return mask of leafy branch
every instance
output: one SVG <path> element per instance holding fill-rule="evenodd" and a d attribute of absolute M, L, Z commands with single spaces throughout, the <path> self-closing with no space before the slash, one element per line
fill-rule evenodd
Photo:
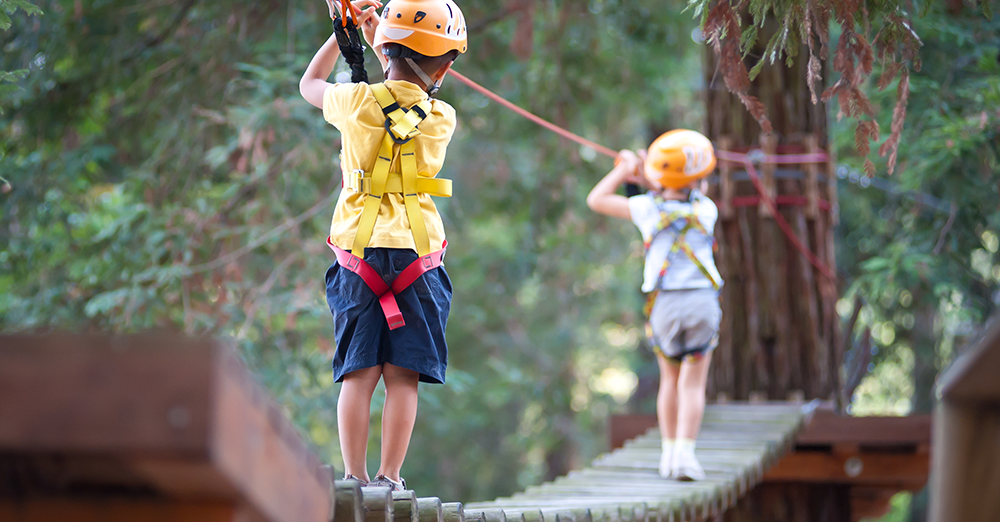
<path fill-rule="evenodd" d="M 9 30 L 12 25 L 12 21 L 11 16 L 19 10 L 23 11 L 30 16 L 39 16 L 43 14 L 40 8 L 25 0 L 0 0 L 0 30 L 5 31 Z M 11 71 L 4 71 L 0 70 L 0 102 L 18 89 L 11 85 L 23 79 L 28 73 L 28 69 L 22 69 Z M 4 179 L 3 184 L 5 193 L 10 185 Z M 2 106 L 0 106 L 0 114 L 3 114 Z"/>
<path fill-rule="evenodd" d="M 877 59 L 882 71 L 877 85 L 881 91 L 898 79 L 896 105 L 892 118 L 890 135 L 878 150 L 880 156 L 887 157 L 889 174 L 895 169 L 900 137 L 905 121 L 909 90 L 910 69 L 920 71 L 919 50 L 923 43 L 914 30 L 907 10 L 911 4 L 902 0 L 871 2 L 859 0 L 751 0 L 747 2 L 736 0 L 691 0 L 690 4 L 701 18 L 703 32 L 718 57 L 727 88 L 738 97 L 766 132 L 772 131 L 764 106 L 757 97 L 749 94 L 750 85 L 765 64 L 773 64 L 782 60 L 790 67 L 804 44 L 808 53 L 807 80 L 813 104 L 837 98 L 840 116 L 847 116 L 856 120 L 855 144 L 859 154 L 866 158 L 865 171 L 870 176 L 874 174 L 875 166 L 868 157 L 871 143 L 879 140 L 880 130 L 873 105 L 861 87 L 873 71 Z M 822 78 L 821 58 L 826 56 L 830 37 L 830 21 L 840 26 L 841 34 L 836 45 L 833 68 L 840 78 L 818 97 L 816 87 Z M 758 34 L 768 20 L 776 21 L 777 29 L 767 41 L 759 61 L 749 70 L 744 60 L 758 42 Z M 992 18 L 991 0 L 973 2 L 986 18 Z"/>

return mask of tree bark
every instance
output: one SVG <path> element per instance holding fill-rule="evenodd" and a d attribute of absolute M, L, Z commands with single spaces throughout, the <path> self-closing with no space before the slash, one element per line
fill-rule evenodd
<path fill-rule="evenodd" d="M 745 198 L 759 196 L 741 165 L 722 164 L 718 181 L 708 193 L 717 201 L 721 216 L 715 230 L 719 244 L 719 267 L 726 282 L 722 294 L 723 317 L 720 352 L 711 375 L 711 392 L 737 400 L 747 400 L 751 394 L 779 401 L 792 397 L 830 399 L 838 394 L 840 387 L 839 371 L 842 355 L 837 345 L 840 322 L 835 310 L 838 289 L 787 238 L 762 198 L 758 205 Z M 739 100 L 725 89 L 714 53 L 706 46 L 704 66 L 707 134 L 720 149 L 741 152 L 758 148 L 770 153 L 786 154 L 821 151 L 828 146 L 826 106 L 811 104 L 806 77 L 808 60 L 797 59 L 791 68 L 781 63 L 764 66 L 749 91 L 764 103 L 775 132 L 766 136 Z M 758 167 L 764 191 L 770 198 L 795 197 L 799 198 L 777 209 L 801 243 L 833 268 L 832 227 L 835 223 L 836 185 L 829 182 L 830 165 L 764 165 Z M 752 67 L 763 52 L 761 42 L 747 57 L 748 67 Z M 761 30 L 759 41 L 766 42 L 777 28 L 772 23 Z M 804 45 L 798 56 L 809 56 Z"/>

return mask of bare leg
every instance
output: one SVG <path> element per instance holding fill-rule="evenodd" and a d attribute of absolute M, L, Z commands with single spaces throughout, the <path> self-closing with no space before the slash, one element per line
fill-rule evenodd
<path fill-rule="evenodd" d="M 679 395 L 676 430 L 677 438 L 682 439 L 697 439 L 704 412 L 706 399 L 705 397 L 708 373 L 711 360 L 711 351 L 703 357 L 695 360 L 685 360 L 680 369 L 678 384 L 678 391 Z"/>
<path fill-rule="evenodd" d="M 365 481 L 369 480 L 366 462 L 370 417 L 371 398 L 382 372 L 381 365 L 351 372 L 345 376 L 338 400 L 338 430 L 341 448 L 345 466 L 345 473 Z"/>
<path fill-rule="evenodd" d="M 418 403 L 418 391 L 419 373 L 386 363 L 382 373 L 386 391 L 386 396 L 382 421 L 382 444 L 381 465 L 378 475 L 383 475 L 395 481 L 400 481 L 400 471 L 407 452 L 415 421 Z"/>
<path fill-rule="evenodd" d="M 678 423 L 678 384 L 681 368 L 669 362 L 666 357 L 657 352 L 656 357 L 660 371 L 660 380 L 656 404 L 658 423 L 662 439 L 676 439 Z"/>

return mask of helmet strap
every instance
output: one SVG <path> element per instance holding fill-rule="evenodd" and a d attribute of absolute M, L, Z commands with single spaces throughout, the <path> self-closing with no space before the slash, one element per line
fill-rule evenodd
<path fill-rule="evenodd" d="M 406 57 L 404 59 L 411 69 L 421 80 L 425 84 L 425 88 L 429 95 L 433 96 L 438 90 L 440 86 L 439 82 L 435 82 L 413 59 Z"/>

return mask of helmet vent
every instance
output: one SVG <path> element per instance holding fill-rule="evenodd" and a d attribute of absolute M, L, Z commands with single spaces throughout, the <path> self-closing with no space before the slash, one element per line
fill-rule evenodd
<path fill-rule="evenodd" d="M 426 16 L 428 14 L 422 11 L 418 11 L 415 16 L 414 19 L 414 23 L 418 23 L 424 19 Z"/>

